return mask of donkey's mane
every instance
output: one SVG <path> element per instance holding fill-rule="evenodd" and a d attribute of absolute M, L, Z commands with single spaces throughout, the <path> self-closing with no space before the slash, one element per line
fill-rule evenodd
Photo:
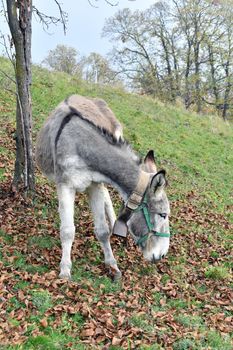
<path fill-rule="evenodd" d="M 56 136 L 55 141 L 55 149 L 57 146 L 57 144 L 63 129 L 65 125 L 69 123 L 73 116 L 76 116 L 86 122 L 97 130 L 101 135 L 105 137 L 105 138 L 109 143 L 118 147 L 122 147 L 131 148 L 130 144 L 125 140 L 121 137 L 119 139 L 117 138 L 110 132 L 105 128 L 97 125 L 92 121 L 88 119 L 76 109 L 73 107 L 69 106 L 70 112 L 70 113 L 66 115 L 63 119 Z"/>

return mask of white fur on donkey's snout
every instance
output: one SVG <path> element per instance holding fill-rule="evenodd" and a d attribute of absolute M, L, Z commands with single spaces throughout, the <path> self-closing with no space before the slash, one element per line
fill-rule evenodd
<path fill-rule="evenodd" d="M 167 254 L 169 247 L 170 239 L 165 237 L 154 237 L 151 239 L 155 240 L 153 248 L 146 250 L 148 249 L 144 249 L 143 251 L 143 255 L 146 261 L 152 262 L 155 260 L 159 260 Z"/>

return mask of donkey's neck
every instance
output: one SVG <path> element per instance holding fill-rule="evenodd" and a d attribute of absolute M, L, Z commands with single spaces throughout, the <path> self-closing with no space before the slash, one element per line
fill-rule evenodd
<path fill-rule="evenodd" d="M 151 179 L 151 174 L 144 171 L 140 168 L 138 166 L 137 178 L 135 177 L 133 181 L 127 182 L 124 183 L 124 188 L 123 185 L 119 186 L 119 183 L 117 183 L 111 182 L 113 186 L 117 189 L 124 201 L 128 203 L 128 205 L 131 209 L 135 209 L 134 207 L 139 205 L 144 195 L 149 183 Z M 124 189 L 127 187 L 127 190 Z"/>
<path fill-rule="evenodd" d="M 100 172 L 106 177 L 108 181 L 120 194 L 122 198 L 126 201 L 131 194 L 136 188 L 141 171 L 138 163 L 132 158 L 126 157 L 126 154 L 120 152 L 116 152 L 119 154 L 111 154 L 109 158 L 102 166 Z M 110 163 L 109 161 L 110 158 Z"/>

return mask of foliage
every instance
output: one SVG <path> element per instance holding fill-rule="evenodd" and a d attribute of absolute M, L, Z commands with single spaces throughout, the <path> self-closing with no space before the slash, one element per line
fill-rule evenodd
<path fill-rule="evenodd" d="M 44 65 L 49 68 L 55 71 L 58 71 L 73 75 L 90 83 L 101 84 L 120 84 L 120 80 L 117 78 L 117 74 L 112 69 L 108 60 L 99 54 L 94 52 L 91 53 L 87 56 L 80 57 L 76 49 L 72 47 L 70 47 L 63 45 L 57 45 L 55 49 L 49 51 L 48 56 L 42 61 L 42 65 Z"/>
<path fill-rule="evenodd" d="M 232 88 L 233 72 L 233 40 L 232 21 L 233 15 L 232 6 L 226 2 L 212 2 L 208 0 L 169 0 L 161 2 L 157 2 L 145 11 L 132 11 L 127 8 L 119 11 L 112 17 L 107 19 L 103 31 L 103 35 L 109 37 L 115 44 L 111 55 L 117 71 L 126 78 L 133 88 L 147 94 L 157 97 L 166 101 L 175 101 L 181 98 L 186 108 L 195 109 L 198 113 L 215 109 L 225 120 L 227 116 L 232 116 L 233 107 L 232 102 L 233 92 Z"/>
<path fill-rule="evenodd" d="M 116 84 L 118 81 L 116 78 L 116 74 L 110 67 L 108 60 L 99 54 L 94 52 L 92 52 L 89 56 L 85 57 L 83 57 L 81 62 L 80 63 L 81 68 L 82 72 L 82 78 L 88 82 L 91 83 L 104 84 L 108 84 L 112 83 Z"/>
<path fill-rule="evenodd" d="M 55 49 L 49 51 L 48 56 L 44 59 L 42 63 L 46 65 L 48 67 L 56 71 L 64 72 L 68 74 L 74 74 L 77 70 L 77 57 L 78 53 L 76 49 L 72 47 L 70 47 L 63 45 L 57 45 Z"/>
<path fill-rule="evenodd" d="M 137 151 L 144 155 L 148 149 L 155 148 L 159 168 L 163 167 L 167 170 L 169 182 L 168 191 L 172 208 L 171 225 L 174 233 L 171 242 L 171 248 L 166 259 L 156 265 L 148 265 L 130 238 L 126 243 L 112 236 L 113 248 L 123 274 L 122 281 L 115 285 L 107 278 L 100 247 L 93 234 L 93 226 L 86 197 L 83 193 L 77 197 L 75 218 L 77 233 L 72 252 L 73 262 L 73 282 L 57 279 L 60 259 L 59 226 L 55 188 L 38 172 L 35 199 L 25 198 L 10 190 L 10 186 L 14 155 L 14 103 L 12 95 L 0 90 L 1 107 L 0 152 L 0 169 L 3 169 L 0 190 L 0 266 L 1 270 L 0 283 L 0 347 L 4 349 L 75 349 L 79 350 L 100 349 L 118 349 L 165 350 L 169 349 L 228 350 L 232 349 L 232 289 L 230 272 L 232 267 L 230 251 L 231 234 L 230 213 L 230 201 L 231 185 L 229 180 L 232 169 L 232 126 L 213 116 L 200 116 L 150 98 L 126 93 L 119 89 L 86 84 L 71 76 L 63 73 L 52 73 L 39 67 L 33 67 L 33 114 L 35 135 L 49 113 L 59 102 L 70 94 L 77 93 L 88 96 L 97 96 L 106 100 L 124 125 L 124 133 Z M 119 208 L 119 197 L 111 190 L 115 206 Z M 0 64 L 8 63 L 0 58 Z"/>

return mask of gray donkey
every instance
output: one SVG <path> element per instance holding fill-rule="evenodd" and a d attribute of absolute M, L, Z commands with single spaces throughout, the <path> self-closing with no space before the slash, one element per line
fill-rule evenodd
<path fill-rule="evenodd" d="M 133 238 L 142 251 L 144 257 L 147 261 L 156 262 L 166 255 L 169 247 L 170 234 L 169 227 L 169 203 L 165 191 L 166 180 L 164 170 L 157 172 L 153 151 L 149 151 L 143 163 L 123 139 L 122 128 L 119 122 L 103 100 L 73 95 L 58 105 L 45 123 L 38 135 L 36 147 L 36 157 L 37 163 L 45 175 L 56 183 L 59 202 L 59 211 L 61 223 L 60 230 L 60 235 L 62 246 L 62 257 L 60 265 L 60 277 L 69 279 L 71 275 L 71 249 L 75 234 L 74 217 L 74 208 L 75 192 L 87 191 L 94 219 L 95 233 L 104 253 L 105 263 L 114 273 L 115 279 L 120 278 L 121 274 L 111 248 L 110 237 L 112 232 L 125 237 L 128 229 Z M 103 184 L 110 184 L 118 191 L 125 202 L 117 220 L 108 191 Z"/>

